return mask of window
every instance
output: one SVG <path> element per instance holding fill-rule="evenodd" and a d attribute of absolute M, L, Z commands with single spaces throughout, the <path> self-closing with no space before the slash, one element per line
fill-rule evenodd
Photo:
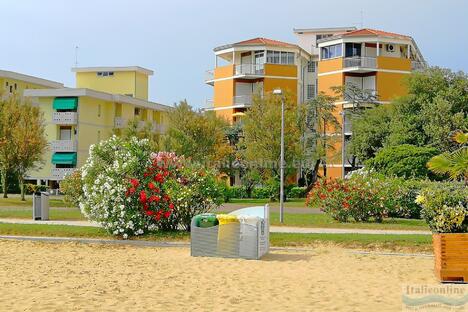
<path fill-rule="evenodd" d="M 316 36 L 316 40 L 318 40 L 333 36 L 333 34 L 317 34 Z"/>
<path fill-rule="evenodd" d="M 14 89 L 17 90 L 17 84 L 15 82 L 14 87 Z"/>
<path fill-rule="evenodd" d="M 316 62 L 314 61 L 310 61 L 308 62 L 308 66 L 307 68 L 308 72 L 315 72 L 316 70 Z"/>
<path fill-rule="evenodd" d="M 140 108 L 135 108 L 134 110 L 134 114 L 135 116 L 139 116 L 141 112 Z"/>
<path fill-rule="evenodd" d="M 268 50 L 267 53 L 267 63 L 276 64 L 286 64 L 284 65 L 294 64 L 295 60 L 294 59 L 295 54 L 292 52 L 274 51 Z"/>
<path fill-rule="evenodd" d="M 100 142 L 101 140 L 101 132 L 99 129 L 97 132 L 97 142 Z"/>
<path fill-rule="evenodd" d="M 345 55 L 346 57 L 361 56 L 361 44 L 359 43 L 346 43 L 345 46 Z"/>
<path fill-rule="evenodd" d="M 311 84 L 308 84 L 307 86 L 306 93 L 306 97 L 308 100 L 314 98 L 316 94 L 316 90 L 315 85 Z"/>
<path fill-rule="evenodd" d="M 99 104 L 98 107 L 98 114 L 97 112 L 98 117 L 101 117 L 101 104 Z"/>
<path fill-rule="evenodd" d="M 341 44 L 338 44 L 329 46 L 325 47 L 322 47 L 321 51 L 322 59 L 328 59 L 332 58 L 341 57 L 342 55 L 342 46 Z"/>
<path fill-rule="evenodd" d="M 104 77 L 113 76 L 114 74 L 114 72 L 97 72 L 97 76 L 100 77 Z"/>

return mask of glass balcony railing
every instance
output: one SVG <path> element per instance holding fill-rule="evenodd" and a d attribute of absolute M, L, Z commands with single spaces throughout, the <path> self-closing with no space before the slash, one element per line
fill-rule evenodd
<path fill-rule="evenodd" d="M 351 57 L 345 57 L 343 60 L 343 67 L 346 68 L 355 67 L 370 68 L 374 69 L 377 68 L 377 62 L 375 57 L 368 57 L 355 56 Z"/>

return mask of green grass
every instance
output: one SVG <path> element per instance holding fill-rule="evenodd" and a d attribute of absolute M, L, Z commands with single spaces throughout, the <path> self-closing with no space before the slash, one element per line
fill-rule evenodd
<path fill-rule="evenodd" d="M 78 208 L 56 208 L 52 207 L 49 211 L 49 218 L 52 220 L 85 220 Z M 0 218 L 7 218 L 28 219 L 32 219 L 32 206 L 30 207 L 18 207 L 14 208 L 6 207 L 0 207 Z"/>
<path fill-rule="evenodd" d="M 426 223 L 422 220 L 398 219 L 386 219 L 381 223 L 360 223 L 354 222 L 344 223 L 340 223 L 334 220 L 326 214 L 296 214 L 286 213 L 284 226 L 308 227 L 327 228 L 371 229 L 382 230 L 428 230 Z M 49 215 L 50 220 L 85 220 L 78 209 L 74 208 L 50 208 Z M 0 207 L 0 218 L 7 218 L 28 219 L 32 219 L 32 208 L 12 208 Z M 271 225 L 281 225 L 279 222 L 279 213 L 275 212 L 271 212 Z"/>
<path fill-rule="evenodd" d="M 427 252 L 432 250 L 432 237 L 429 235 L 392 235 L 370 234 L 307 234 L 285 233 L 270 233 L 270 241 L 273 246 L 308 246 L 323 243 L 329 243 L 345 247 L 352 248 L 378 249 L 401 250 L 423 251 Z"/>
<path fill-rule="evenodd" d="M 230 199 L 230 201 L 226 204 L 231 204 L 252 205 L 264 205 L 268 203 L 272 206 L 275 207 L 279 206 L 279 202 L 272 202 L 268 199 Z M 305 199 L 303 198 L 295 198 L 293 199 L 288 199 L 284 204 L 285 207 L 304 208 L 306 208 L 305 203 Z"/>
<path fill-rule="evenodd" d="M 329 228 L 346 228 L 365 229 L 388 230 L 430 230 L 424 220 L 406 219 L 386 219 L 381 223 L 376 223 L 370 222 L 366 223 L 360 222 L 355 222 L 341 223 L 334 220 L 329 216 L 325 214 L 291 214 L 285 213 L 284 218 L 284 226 L 310 227 Z M 272 225 L 281 225 L 279 222 L 279 213 L 274 212 L 270 212 L 271 217 L 270 221 Z"/>
<path fill-rule="evenodd" d="M 0 198 L 0 207 L 32 207 L 32 200 L 31 196 L 27 196 L 25 201 L 21 201 L 21 198 L 17 195 L 9 195 L 9 198 Z M 49 206 L 52 207 L 65 207 L 65 205 L 62 199 L 60 198 L 50 198 L 49 201 Z"/>
<path fill-rule="evenodd" d="M 399 250 L 403 249 L 415 251 L 431 251 L 431 235 L 388 235 L 366 234 L 301 234 L 279 233 L 270 233 L 270 241 L 273 246 L 283 247 L 288 246 L 312 246 L 318 244 L 332 244 L 350 248 L 380 249 Z M 93 238 L 116 239 L 101 228 L 92 227 L 57 225 L 25 224 L 6 224 L 0 223 L 0 235 L 33 236 L 63 237 L 84 238 Z M 135 239 L 154 241 L 189 241 L 190 234 L 186 232 L 160 232 L 146 235 Z"/>

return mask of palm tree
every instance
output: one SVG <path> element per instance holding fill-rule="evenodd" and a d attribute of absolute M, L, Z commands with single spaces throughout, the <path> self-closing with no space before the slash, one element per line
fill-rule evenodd
<path fill-rule="evenodd" d="M 453 137 L 453 140 L 461 145 L 460 148 L 452 152 L 447 152 L 433 157 L 427 164 L 428 168 L 432 171 L 436 173 L 444 174 L 448 174 L 450 178 L 454 180 L 462 178 L 468 187 L 468 133 L 456 132 Z"/>

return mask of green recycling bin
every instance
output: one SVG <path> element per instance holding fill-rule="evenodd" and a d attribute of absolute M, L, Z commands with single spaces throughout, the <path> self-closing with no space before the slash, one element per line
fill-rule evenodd
<path fill-rule="evenodd" d="M 196 226 L 202 228 L 207 228 L 215 226 L 219 224 L 219 222 L 215 214 L 205 213 L 206 214 L 201 214 L 194 217 L 195 218 Z"/>

